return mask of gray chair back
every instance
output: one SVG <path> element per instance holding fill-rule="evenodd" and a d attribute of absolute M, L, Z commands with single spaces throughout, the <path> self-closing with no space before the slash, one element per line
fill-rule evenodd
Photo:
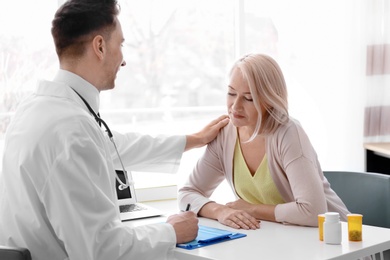
<path fill-rule="evenodd" d="M 25 248 L 18 247 L 0 246 L 0 259 L 3 260 L 32 260 L 31 255 L 29 250 Z"/>
<path fill-rule="evenodd" d="M 351 213 L 358 213 L 363 215 L 363 224 L 381 227 L 390 228 L 390 175 L 366 172 L 355 172 L 333 171 L 324 171 L 324 175 L 328 180 L 333 190 L 335 191 L 345 204 Z"/>

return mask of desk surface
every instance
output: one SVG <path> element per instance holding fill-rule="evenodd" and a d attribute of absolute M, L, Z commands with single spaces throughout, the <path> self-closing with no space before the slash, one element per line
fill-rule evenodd
<path fill-rule="evenodd" d="M 387 157 L 390 157 L 390 143 L 365 143 L 364 146 L 365 149 L 378 153 L 382 154 Z"/>
<path fill-rule="evenodd" d="M 348 242 L 347 223 L 342 223 L 342 241 L 341 245 L 328 245 L 318 239 L 318 228 L 296 226 L 270 222 L 262 221 L 260 230 L 239 230 L 248 236 L 239 239 L 192 250 L 188 250 L 177 248 L 175 252 L 177 259 L 184 260 L 207 259 L 221 259 L 225 260 L 234 259 L 243 259 L 247 260 L 262 259 L 309 259 L 313 260 L 318 259 L 331 259 L 346 260 L 355 259 L 389 249 L 390 249 L 390 229 L 363 225 L 363 242 Z M 147 203 L 150 205 L 172 213 L 177 212 L 177 202 L 174 200 L 170 201 Z M 200 218 L 199 223 L 203 225 L 235 231 L 237 231 L 210 219 Z M 161 222 L 163 217 L 126 222 L 127 224 L 137 226 L 152 223 Z"/>

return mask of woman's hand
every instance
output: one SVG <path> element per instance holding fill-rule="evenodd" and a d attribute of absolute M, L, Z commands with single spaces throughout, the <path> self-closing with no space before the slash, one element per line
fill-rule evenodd
<path fill-rule="evenodd" d="M 257 219 L 259 219 L 276 222 L 275 215 L 275 209 L 276 205 L 256 204 L 252 204 L 241 199 L 235 200 L 237 201 L 227 203 L 226 206 L 232 209 L 244 211 Z"/>
<path fill-rule="evenodd" d="M 219 222 L 230 227 L 238 229 L 243 229 L 247 230 L 252 229 L 256 229 L 260 228 L 260 221 L 248 214 L 246 211 L 242 210 L 237 210 L 227 206 L 224 206 L 219 212 L 217 218 Z"/>

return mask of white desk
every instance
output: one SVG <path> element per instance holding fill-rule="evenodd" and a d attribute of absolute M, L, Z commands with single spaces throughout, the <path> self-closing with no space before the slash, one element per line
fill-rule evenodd
<path fill-rule="evenodd" d="M 272 259 L 281 259 L 298 260 L 307 259 L 313 260 L 320 259 L 327 259 L 350 260 L 373 254 L 380 251 L 390 249 L 390 229 L 368 226 L 363 226 L 363 242 L 348 242 L 347 223 L 342 223 L 342 229 L 343 235 L 341 245 L 328 245 L 318 239 L 318 228 L 287 225 L 277 223 L 262 221 L 260 230 L 240 230 L 241 233 L 247 234 L 247 237 L 192 250 L 188 250 L 177 248 L 175 252 L 177 259 L 182 260 L 209 259 L 233 260 L 241 259 L 245 260 Z M 172 213 L 177 212 L 177 202 L 174 200 L 170 201 L 147 203 L 153 206 Z M 146 224 L 160 222 L 166 218 L 162 217 L 126 222 L 127 224 L 136 226 Z M 200 218 L 200 224 L 229 230 L 234 230 L 215 221 L 210 219 Z"/>
<path fill-rule="evenodd" d="M 366 151 L 366 171 L 370 172 L 374 172 L 386 174 L 390 174 L 389 166 L 390 164 L 390 143 L 366 143 L 365 142 L 364 147 Z"/>

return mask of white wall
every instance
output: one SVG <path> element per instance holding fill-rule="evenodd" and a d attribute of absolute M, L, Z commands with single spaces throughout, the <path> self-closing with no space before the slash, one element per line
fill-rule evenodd
<path fill-rule="evenodd" d="M 278 29 L 280 57 L 282 69 L 286 72 L 286 79 L 289 90 L 290 111 L 292 116 L 298 119 L 306 130 L 318 154 L 323 170 L 342 170 L 361 171 L 365 169 L 365 156 L 363 146 L 363 130 L 365 95 L 365 62 L 364 31 L 362 31 L 364 20 L 363 0 L 345 0 L 341 1 L 335 0 L 323 1 L 297 0 L 288 9 L 275 9 L 276 18 L 274 23 Z M 286 1 L 276 1 L 280 4 Z"/>

